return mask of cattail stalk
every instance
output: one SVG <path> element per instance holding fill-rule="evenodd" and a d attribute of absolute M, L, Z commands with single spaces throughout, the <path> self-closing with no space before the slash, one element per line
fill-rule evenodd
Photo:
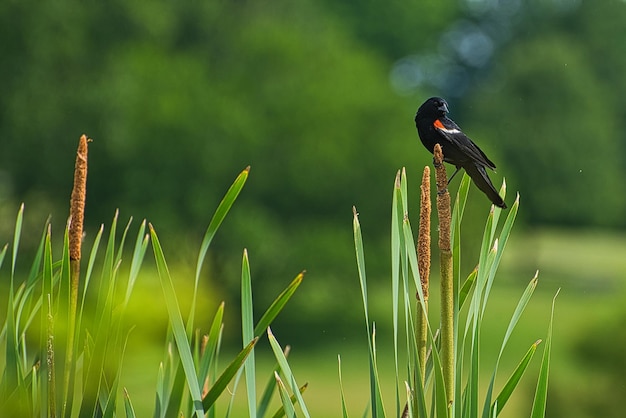
<path fill-rule="evenodd" d="M 91 140 L 86 135 L 82 135 L 79 141 L 75 163 L 74 182 L 70 200 L 70 213 L 68 221 L 70 270 L 70 296 L 68 340 L 64 381 L 65 397 L 64 395 L 63 415 L 65 415 L 68 398 L 71 402 L 71 375 L 73 368 L 73 362 L 75 334 L 79 284 L 81 252 L 86 194 L 88 144 Z"/>
<path fill-rule="evenodd" d="M 453 273 L 453 263 L 451 247 L 451 221 L 450 196 L 447 188 L 448 184 L 447 175 L 443 162 L 443 153 L 440 145 L 436 144 L 434 148 L 434 157 L 433 162 L 436 172 L 437 194 L 437 209 L 439 221 L 439 237 L 438 244 L 440 252 L 441 298 L 441 356 L 446 394 L 448 404 L 452 403 L 454 396 L 454 298 Z"/>

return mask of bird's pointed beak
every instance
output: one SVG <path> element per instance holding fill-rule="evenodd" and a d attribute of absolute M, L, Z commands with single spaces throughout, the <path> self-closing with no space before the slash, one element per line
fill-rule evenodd
<path fill-rule="evenodd" d="M 438 110 L 444 113 L 449 113 L 448 107 L 446 103 L 442 103 L 438 108 Z"/>

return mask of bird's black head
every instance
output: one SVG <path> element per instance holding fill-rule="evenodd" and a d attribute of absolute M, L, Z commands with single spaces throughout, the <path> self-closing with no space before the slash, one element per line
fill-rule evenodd
<path fill-rule="evenodd" d="M 427 100 L 420 106 L 418 110 L 417 115 L 422 115 L 437 118 L 446 115 L 449 111 L 447 102 L 443 99 L 438 97 L 432 97 Z"/>

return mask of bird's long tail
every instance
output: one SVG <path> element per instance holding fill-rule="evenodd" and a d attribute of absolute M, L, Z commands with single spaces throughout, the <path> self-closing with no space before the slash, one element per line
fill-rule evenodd
<path fill-rule="evenodd" d="M 493 185 L 484 167 L 478 164 L 471 163 L 464 166 L 464 168 L 478 188 L 491 200 L 494 205 L 504 209 L 507 207 L 504 201 L 500 196 L 498 192 Z"/>

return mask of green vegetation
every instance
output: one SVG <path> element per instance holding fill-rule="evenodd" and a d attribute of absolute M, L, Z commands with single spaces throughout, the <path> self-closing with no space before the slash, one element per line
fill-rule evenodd
<path fill-rule="evenodd" d="M 531 280 L 519 300 L 507 327 L 484 398 L 479 399 L 479 387 L 487 379 L 479 377 L 483 371 L 479 364 L 486 359 L 482 353 L 484 343 L 481 330 L 496 273 L 510 234 L 519 206 L 519 198 L 512 206 L 497 237 L 498 221 L 501 210 L 492 208 L 486 223 L 478 268 L 462 281 L 459 269 L 461 225 L 469 188 L 469 177 L 464 175 L 452 216 L 450 216 L 450 199 L 445 187 L 447 183 L 445 171 L 438 172 L 437 183 L 444 188 L 436 195 L 439 220 L 439 249 L 443 253 L 453 247 L 457 268 L 452 279 L 453 265 L 442 262 L 442 271 L 445 267 L 450 271 L 441 275 L 442 283 L 448 275 L 453 282 L 451 298 L 447 297 L 448 288 L 442 284 L 440 314 L 437 319 L 428 321 L 425 337 L 420 336 L 421 328 L 415 328 L 415 318 L 422 310 L 428 317 L 428 283 L 424 284 L 424 271 L 418 267 L 422 248 L 415 245 L 408 216 L 406 177 L 404 171 L 397 176 L 394 194 L 392 216 L 392 257 L 393 341 L 395 365 L 395 412 L 390 416 L 441 416 L 476 417 L 498 416 L 519 384 L 541 340 L 532 343 L 497 395 L 495 391 L 496 377 L 500 375 L 499 364 L 506 346 L 537 285 L 537 276 Z M 354 225 L 358 270 L 361 283 L 367 329 L 372 334 L 368 340 L 370 365 L 371 411 L 373 417 L 386 417 L 379 375 L 378 357 L 382 355 L 377 348 L 376 326 L 370 321 L 368 310 L 368 293 L 360 223 L 355 209 Z M 545 416 L 553 323 L 551 318 L 531 414 L 534 418 Z M 450 353 L 446 354 L 446 338 L 444 328 L 448 310 L 451 314 Z M 427 346 L 427 359 L 419 359 L 424 352 L 418 349 L 423 338 Z M 413 309 L 415 287 L 418 293 L 417 312 Z M 442 160 L 440 149 L 438 158 L 436 148 L 435 159 L 440 166 Z M 425 174 L 423 182 L 428 184 L 431 178 Z M 420 218 L 420 235 L 425 220 Z M 450 244 L 450 225 L 452 230 L 452 244 Z"/>
<path fill-rule="evenodd" d="M 350 413 L 368 391 L 354 378 L 363 362 L 354 363 L 343 351 L 367 358 L 361 327 L 360 296 L 354 263 L 350 207 L 359 207 L 366 246 L 370 318 L 376 322 L 381 350 L 394 329 L 388 320 L 390 259 L 388 213 L 389 183 L 398 167 L 405 166 L 411 179 L 432 159 L 420 146 L 412 121 L 417 105 L 432 94 L 448 98 L 454 118 L 498 165 L 494 183 L 506 176 L 510 196 L 519 191 L 522 206 L 485 313 L 494 310 L 482 327 L 484 341 L 501 341 L 507 325 L 502 312 L 511 314 L 529 280 L 539 268 L 541 281 L 526 309 L 529 321 L 547 330 L 551 298 L 562 287 L 557 310 L 548 414 L 569 417 L 622 416 L 615 408 L 622 394 L 619 377 L 624 336 L 624 252 L 626 152 L 622 133 L 626 131 L 626 53 L 626 6 L 619 0 L 504 1 L 358 2 L 343 0 L 274 0 L 270 2 L 156 2 L 111 0 L 104 3 L 58 1 L 42 3 L 23 0 L 0 3 L 0 242 L 11 242 L 15 232 L 15 209 L 25 202 L 18 261 L 11 267 L 11 246 L 5 255 L 0 306 L 6 306 L 10 293 L 9 266 L 20 280 L 31 277 L 31 263 L 40 252 L 42 220 L 54 214 L 49 224 L 54 264 L 65 259 L 64 240 L 74 138 L 86 131 L 93 137 L 84 243 L 86 251 L 101 241 L 84 310 L 103 309 L 96 302 L 113 213 L 149 219 L 161 237 L 182 314 L 195 310 L 194 325 L 208 331 L 221 301 L 240 301 L 242 248 L 247 248 L 254 294 L 253 318 L 259 318 L 292 276 L 307 268 L 307 279 L 271 328 L 281 343 L 295 346 L 290 358 L 310 383 L 305 398 L 312 399 L 328 381 L 311 359 L 332 360 L 341 351 L 344 387 Z M 122 371 L 138 411 L 152 411 L 157 371 L 152 365 L 168 357 L 162 352 L 169 318 L 156 263 L 149 249 L 124 312 L 137 327 L 116 342 L 127 341 Z M 209 209 L 217 207 L 224 188 L 248 164 L 253 174 L 204 257 L 202 273 L 198 277 L 196 256 Z M 241 349 L 239 302 L 224 305 L 223 349 L 233 359 Z M 488 203 L 476 196 L 467 200 L 463 226 L 464 237 L 481 237 Z M 507 348 L 516 361 L 537 338 L 521 320 Z M 478 239 L 463 239 L 459 271 L 466 276 L 482 254 Z M 311 414 L 334 415 L 341 407 L 337 392 L 323 392 L 323 401 L 308 404 Z M 523 379 L 507 406 L 511 416 L 534 395 Z M 124 287 L 131 275 L 132 245 L 127 244 L 117 275 Z M 254 356 L 269 377 L 276 361 L 265 343 Z M 39 339 L 43 319 L 38 315 L 30 326 Z M 514 371 L 504 355 L 500 367 L 505 376 Z M 396 376 L 381 370 L 381 380 L 393 383 Z M 71 284 L 58 295 L 73 300 Z M 410 192 L 408 206 L 417 207 L 417 193 Z M 136 223 L 131 224 L 127 241 L 134 243 Z M 433 277 L 438 277 L 438 255 L 433 256 Z M 380 369 L 395 366 L 379 356 Z M 61 274 L 73 276 L 69 260 Z M 537 382 L 531 366 L 525 380 Z M 454 197 L 460 184 L 456 178 L 450 190 Z M 59 372 L 57 385 L 68 378 Z"/>
<path fill-rule="evenodd" d="M 248 174 L 247 168 L 237 178 L 218 207 L 202 242 L 190 312 L 184 322 L 176 292 L 159 239 L 151 224 L 147 235 L 145 221 L 140 225 L 131 258 L 128 278 L 124 281 L 119 274 L 127 235 L 131 221 L 117 239 L 117 213 L 113 220 L 101 265 L 96 265 L 104 228 L 96 236 L 84 277 L 80 283 L 81 294 L 74 299 L 72 294 L 74 263 L 80 263 L 81 228 L 73 228 L 73 222 L 84 215 L 73 211 L 78 207 L 84 208 L 85 193 L 72 194 L 71 212 L 60 261 L 53 260 L 51 229 L 47 223 L 28 277 L 21 279 L 15 272 L 23 222 L 24 205 L 18 212 L 11 254 L 10 283 L 0 341 L 4 354 L 1 363 L 0 412 L 12 416 L 113 417 L 122 410 L 125 417 L 144 416 L 136 413 L 131 394 L 123 387 L 122 366 L 128 340 L 134 326 L 126 312 L 147 247 L 151 241 L 168 315 L 168 330 L 164 357 L 158 366 L 153 414 L 157 417 L 190 416 L 217 416 L 216 403 L 233 379 L 237 382 L 245 368 L 250 416 L 263 416 L 277 387 L 286 412 L 293 407 L 289 392 L 294 393 L 298 404 L 306 411 L 300 392 L 307 387 L 298 387 L 281 348 L 269 327 L 302 282 L 301 274 L 277 297 L 255 325 L 252 310 L 249 262 L 245 250 L 242 269 L 242 323 L 244 347 L 221 371 L 218 367 L 223 329 L 224 303 L 219 305 L 209 330 L 204 335 L 194 324 L 199 279 L 206 252 L 218 228 L 245 184 Z M 256 384 L 254 347 L 266 329 L 278 363 L 259 405 L 254 389 Z M 86 139 L 83 135 L 77 159 L 75 187 L 86 172 Z M 0 266 L 8 252 L 7 244 L 0 252 Z M 96 268 L 100 268 L 100 279 L 95 279 L 92 275 Z M 73 233 L 78 233 L 79 239 L 74 241 Z M 78 170 L 80 160 L 85 170 Z"/>

